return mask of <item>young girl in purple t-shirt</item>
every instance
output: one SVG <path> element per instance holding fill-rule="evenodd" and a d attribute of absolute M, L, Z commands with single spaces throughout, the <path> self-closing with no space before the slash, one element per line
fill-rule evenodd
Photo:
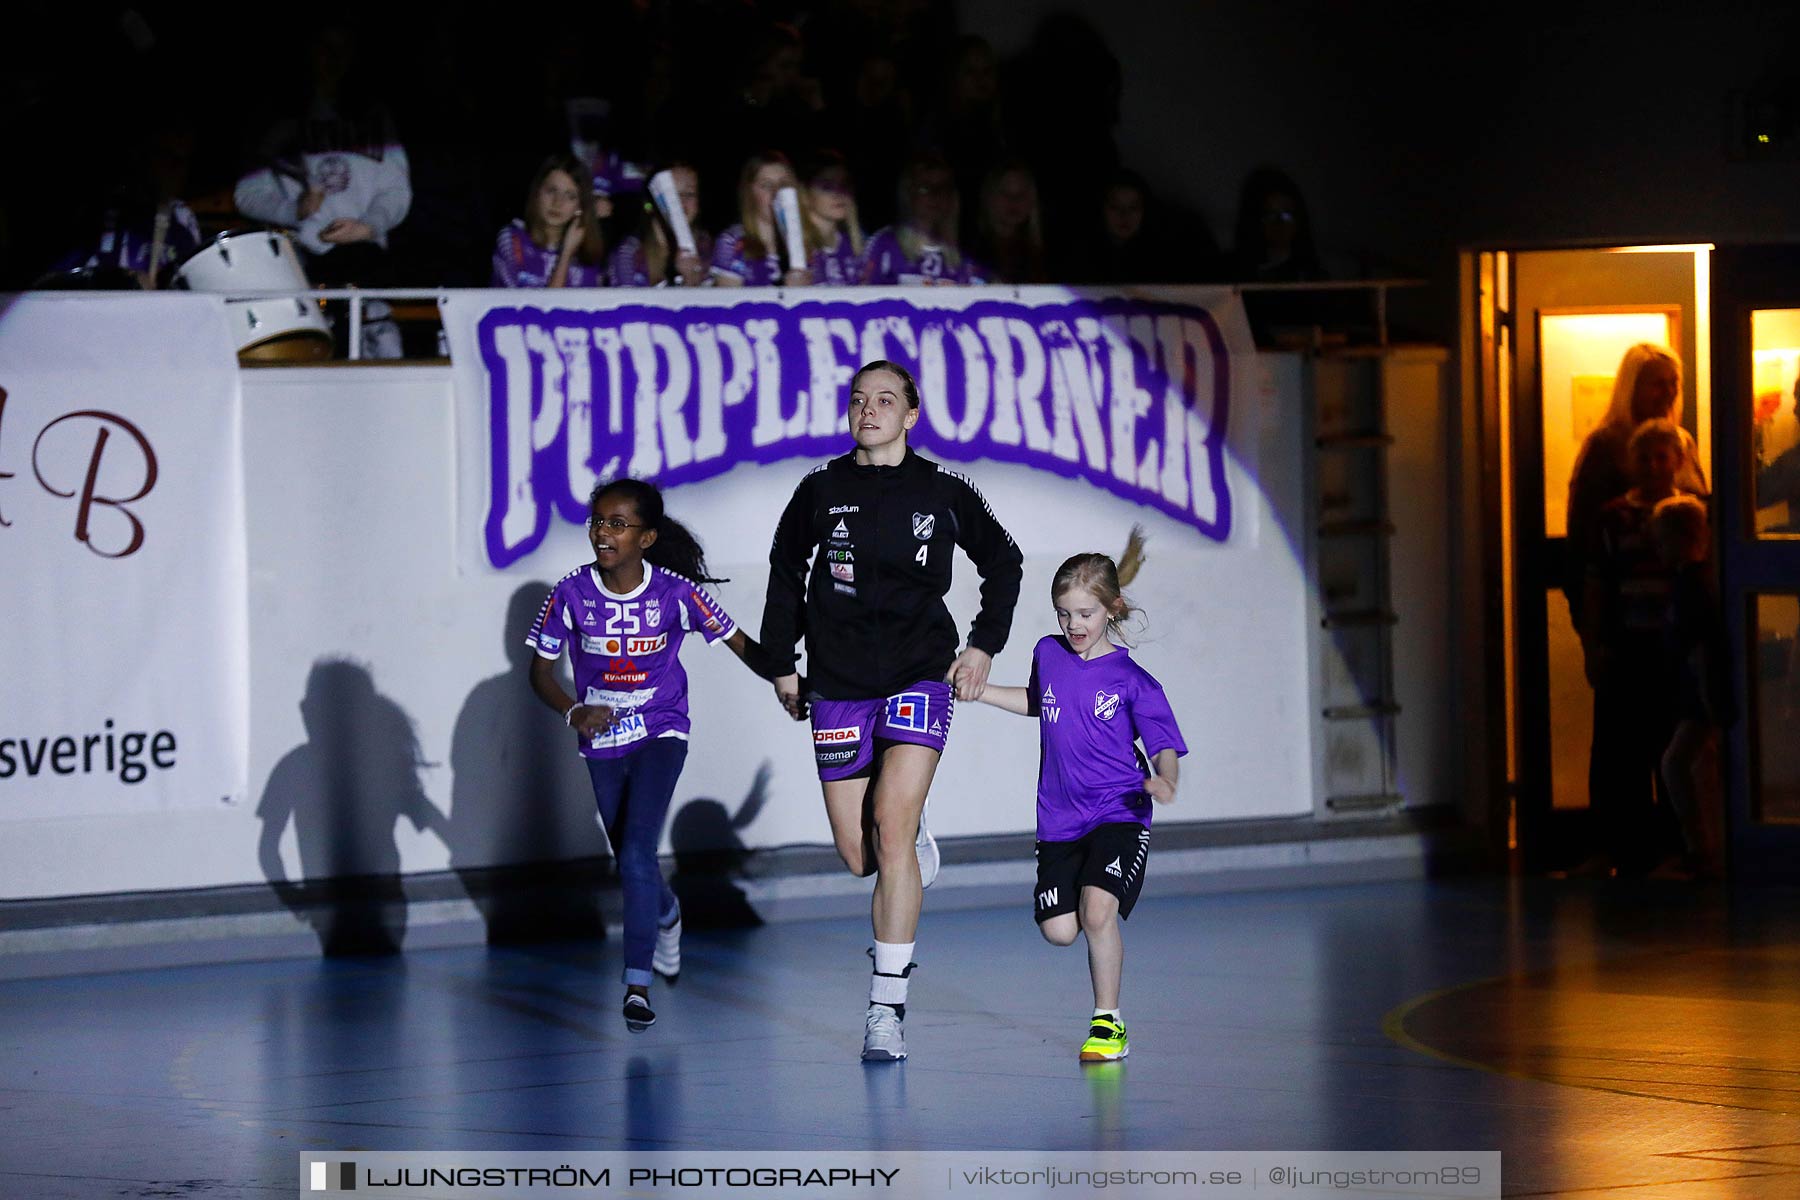
<path fill-rule="evenodd" d="M 1035 917 L 1046 941 L 1065 947 L 1085 932 L 1095 1005 L 1089 1033 L 1080 1050 L 1081 1061 L 1110 1061 L 1127 1057 L 1128 1040 L 1118 1004 L 1124 954 L 1119 922 L 1128 917 L 1141 890 L 1147 862 L 1152 800 L 1169 804 L 1176 796 L 1179 757 L 1188 751 L 1160 683 L 1110 637 L 1133 610 L 1121 592 L 1120 571 L 1111 558 L 1093 552 L 1069 557 L 1054 575 L 1051 594 L 1062 636 L 1046 636 L 1036 644 L 1029 687 L 987 686 L 979 699 L 1007 711 L 1040 719 L 1041 763 L 1037 797 Z"/>
<path fill-rule="evenodd" d="M 772 151 L 750 157 L 740 174 L 738 197 L 740 222 L 723 230 L 715 244 L 710 275 L 715 286 L 806 286 L 813 281 L 806 263 L 784 263 L 781 239 L 775 216 L 776 195 L 781 189 L 798 187 L 794 172 L 786 158 Z"/>
<path fill-rule="evenodd" d="M 604 281 L 604 247 L 585 168 L 570 155 L 549 157 L 539 168 L 528 191 L 524 219 L 516 219 L 498 233 L 492 261 L 492 287 L 600 287 Z"/>

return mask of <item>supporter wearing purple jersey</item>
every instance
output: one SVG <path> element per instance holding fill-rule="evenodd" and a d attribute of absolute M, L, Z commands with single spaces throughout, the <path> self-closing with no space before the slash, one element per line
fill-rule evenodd
<path fill-rule="evenodd" d="M 642 203 L 642 215 L 636 231 L 621 241 L 609 265 L 609 282 L 616 287 L 704 286 L 713 282 L 707 265 L 712 259 L 712 237 L 695 224 L 699 209 L 699 179 L 693 167 L 679 161 L 666 167 L 674 182 L 682 213 L 695 243 L 695 253 L 682 252 L 666 218 L 647 194 Z"/>
<path fill-rule="evenodd" d="M 652 484 L 627 478 L 597 487 L 590 504 L 589 535 L 596 559 L 559 580 L 546 601 L 528 639 L 537 652 L 529 676 L 534 692 L 574 729 L 594 787 L 598 809 L 617 859 L 624 900 L 625 1019 L 630 1029 L 641 1032 L 656 1021 L 647 994 L 655 973 L 672 979 L 679 973 L 680 907 L 662 876 L 657 855 L 669 803 L 686 756 L 689 731 L 686 675 L 678 659 L 682 641 L 691 633 L 709 642 L 722 640 L 763 678 L 776 674 L 758 645 L 748 639 L 702 585 L 709 581 L 701 548 L 687 528 L 666 515 L 659 490 Z M 554 664 L 567 646 L 578 697 L 569 697 L 558 680 Z"/>
<path fill-rule="evenodd" d="M 953 245 L 939 244 L 909 237 L 907 230 L 889 227 L 874 234 L 869 241 L 863 261 L 863 282 L 874 285 L 905 286 L 980 285 L 986 282 L 979 268 Z"/>
<path fill-rule="evenodd" d="M 1037 838 L 1046 842 L 1074 842 L 1110 822 L 1134 822 L 1148 828 L 1151 822 L 1151 796 L 1146 790 L 1145 760 L 1168 748 L 1185 755 L 1186 747 L 1160 683 L 1121 646 L 1092 658 L 1083 657 L 1062 637 L 1046 636 L 1035 646 L 1029 696 L 1031 714 L 1039 718 L 1042 755 L 1037 800 Z"/>
<path fill-rule="evenodd" d="M 863 278 L 863 255 L 857 251 L 849 233 L 844 231 L 836 231 L 835 241 L 812 252 L 811 270 L 815 283 L 824 286 L 840 287 L 861 285 Z"/>
<path fill-rule="evenodd" d="M 1124 1059 L 1129 1047 L 1118 1003 L 1124 955 L 1119 923 L 1129 916 L 1141 889 L 1147 864 L 1152 800 L 1167 803 L 1175 798 L 1179 757 L 1188 750 L 1159 682 L 1109 637 L 1132 611 L 1121 591 L 1121 574 L 1127 582 L 1141 561 L 1141 534 L 1134 529 L 1123 571 L 1105 554 L 1079 554 L 1065 561 L 1054 576 L 1051 593 L 1063 635 L 1046 637 L 1036 644 L 1028 688 L 985 686 L 980 698 L 993 706 L 1039 719 L 1041 754 L 1037 801 L 1037 875 L 1033 908 L 1042 935 L 1054 945 L 1068 946 L 1085 933 L 1095 1001 L 1094 1014 L 1079 1056 L 1084 1062 Z"/>
<path fill-rule="evenodd" d="M 783 156 L 771 152 L 750 157 L 740 176 L 738 195 L 740 221 L 720 233 L 712 258 L 712 280 L 718 286 L 805 286 L 813 280 L 805 264 L 784 265 L 782 244 L 775 216 L 775 197 L 782 188 L 798 188 L 793 169 Z"/>
<path fill-rule="evenodd" d="M 744 225 L 734 224 L 720 234 L 714 248 L 712 270 L 715 282 L 727 286 L 773 286 L 781 282 L 783 273 L 781 259 L 773 242 L 757 242 L 765 252 L 761 254 L 753 254 L 750 248 L 751 239 L 746 233 Z"/>
<path fill-rule="evenodd" d="M 805 221 L 811 273 L 815 284 L 837 287 L 859 285 L 862 281 L 865 240 L 847 168 L 842 157 L 834 152 L 823 152 L 807 168 L 801 198 Z"/>
<path fill-rule="evenodd" d="M 169 284 L 175 268 L 202 246 L 202 235 L 195 215 L 185 202 L 173 198 L 146 212 L 131 213 L 122 207 L 107 211 L 100 236 L 94 247 L 69 254 L 56 265 L 55 272 L 67 275 L 82 273 L 97 275 L 110 272 L 131 273 L 148 289 Z"/>
<path fill-rule="evenodd" d="M 581 740 L 579 750 L 584 757 L 597 759 L 620 758 L 644 740 L 663 737 L 687 738 L 690 728 L 687 704 L 687 677 L 678 655 L 684 639 L 692 633 L 709 643 L 731 635 L 737 627 L 702 586 L 689 578 L 646 562 L 638 586 L 623 594 L 609 589 L 592 563 L 567 574 L 554 588 L 529 639 L 541 656 L 554 661 L 568 646 L 576 691 L 584 706 L 605 706 L 614 712 L 606 731 Z"/>
<path fill-rule="evenodd" d="M 541 164 L 527 194 L 524 219 L 517 219 L 500 231 L 492 259 L 492 287 L 594 287 L 603 285 L 603 244 L 590 193 L 583 183 L 586 172 L 572 156 L 553 156 Z"/>
<path fill-rule="evenodd" d="M 875 234 L 869 241 L 864 256 L 864 283 L 877 285 L 937 285 L 986 283 L 984 273 L 962 253 L 957 241 L 959 203 L 952 173 L 940 157 L 928 153 L 915 157 L 902 174 L 899 200 L 901 219 L 896 224 Z"/>

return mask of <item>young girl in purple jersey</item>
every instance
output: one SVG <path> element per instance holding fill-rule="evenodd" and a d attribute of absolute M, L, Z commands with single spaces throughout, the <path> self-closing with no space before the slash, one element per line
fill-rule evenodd
<path fill-rule="evenodd" d="M 1042 936 L 1054 945 L 1067 946 L 1085 932 L 1095 1010 L 1079 1055 L 1081 1061 L 1109 1061 L 1127 1057 L 1128 1041 L 1119 1003 L 1124 948 L 1118 923 L 1129 916 L 1141 889 L 1147 861 L 1152 800 L 1167 804 L 1175 799 L 1179 758 L 1187 749 L 1160 683 L 1110 639 L 1133 610 L 1121 591 L 1121 570 L 1105 555 L 1090 553 L 1069 557 L 1054 575 L 1051 593 L 1062 637 L 1048 636 L 1036 643 L 1029 687 L 985 686 L 979 699 L 1007 711 L 1040 719 L 1041 763 L 1037 797 L 1037 876 L 1034 911 Z M 1135 530 L 1124 576 L 1130 579 L 1139 542 Z"/>
<path fill-rule="evenodd" d="M 665 167 L 673 178 L 683 214 L 694 237 L 696 254 L 681 252 L 669 227 L 646 192 L 642 203 L 643 215 L 638 230 L 622 240 L 611 259 L 608 281 L 615 287 L 703 286 L 711 282 L 706 264 L 711 259 L 712 237 L 696 224 L 700 204 L 699 176 L 694 166 L 678 161 Z"/>
<path fill-rule="evenodd" d="M 862 259 L 865 243 L 849 172 L 842 156 L 834 151 L 822 151 L 806 170 L 802 198 L 813 282 L 825 286 L 852 286 L 862 283 Z"/>
<path fill-rule="evenodd" d="M 722 231 L 715 246 L 712 267 L 713 282 L 719 286 L 806 286 L 813 280 L 805 264 L 789 264 L 784 270 L 782 244 L 775 217 L 775 198 L 780 189 L 798 187 L 791 163 L 783 156 L 773 151 L 755 155 L 746 161 L 741 172 L 737 194 L 740 221 Z"/>
<path fill-rule="evenodd" d="M 942 157 L 928 152 L 912 159 L 902 173 L 899 198 L 900 221 L 871 237 L 864 258 L 864 283 L 879 285 L 921 285 L 980 284 L 986 282 L 984 273 L 964 255 L 958 244 L 959 201 L 953 173 Z"/>
<path fill-rule="evenodd" d="M 652 483 L 626 478 L 597 487 L 591 499 L 588 530 L 595 561 L 568 574 L 552 589 L 527 640 L 538 651 L 530 669 L 531 688 L 576 731 L 621 878 L 624 904 L 624 1016 L 630 1030 L 643 1031 L 656 1021 L 647 996 L 655 973 L 673 980 L 680 968 L 680 907 L 662 876 L 657 853 L 672 792 L 686 758 L 689 729 L 686 676 L 678 657 L 684 635 L 695 632 L 708 642 L 722 641 L 761 677 L 774 675 L 759 646 L 745 635 L 702 585 L 710 581 L 701 547 L 688 530 L 666 514 L 660 492 Z M 567 642 L 579 697 L 568 696 L 558 681 L 554 665 Z"/>
<path fill-rule="evenodd" d="M 604 248 L 586 168 L 570 155 L 557 155 L 540 165 L 527 194 L 524 219 L 516 219 L 498 235 L 492 262 L 492 287 L 595 287 L 603 284 Z"/>

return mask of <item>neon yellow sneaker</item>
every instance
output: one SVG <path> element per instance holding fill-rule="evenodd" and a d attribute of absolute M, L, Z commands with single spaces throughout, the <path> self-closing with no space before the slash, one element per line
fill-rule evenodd
<path fill-rule="evenodd" d="M 1129 1052 L 1126 1028 L 1122 1021 L 1099 1015 L 1093 1019 L 1086 1041 L 1082 1044 L 1079 1057 L 1082 1062 L 1116 1061 L 1125 1058 Z"/>

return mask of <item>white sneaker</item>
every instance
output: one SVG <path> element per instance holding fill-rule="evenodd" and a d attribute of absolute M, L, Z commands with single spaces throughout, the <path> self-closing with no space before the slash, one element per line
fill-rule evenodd
<path fill-rule="evenodd" d="M 907 1056 L 900 1017 L 893 1007 L 885 1004 L 871 1003 L 867 1009 L 865 1040 L 861 1058 L 865 1062 L 903 1060 Z"/>
<path fill-rule="evenodd" d="M 922 888 L 929 888 L 937 876 L 940 868 L 940 853 L 935 839 L 930 832 L 927 825 L 924 811 L 922 809 L 915 844 L 915 850 L 918 861 Z"/>
<path fill-rule="evenodd" d="M 652 965 L 657 974 L 672 982 L 679 976 L 681 963 L 680 946 L 682 927 L 680 910 L 678 905 L 673 922 L 666 926 L 659 925 L 657 933 Z"/>

